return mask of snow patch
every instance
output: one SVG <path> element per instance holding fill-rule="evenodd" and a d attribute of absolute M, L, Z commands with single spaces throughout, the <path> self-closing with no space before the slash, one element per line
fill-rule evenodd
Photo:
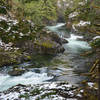
<path fill-rule="evenodd" d="M 81 21 L 77 24 L 75 25 L 78 26 L 84 26 L 92 24 L 89 22 L 91 21 Z"/>
<path fill-rule="evenodd" d="M 76 27 L 80 27 L 90 25 L 92 23 L 89 21 L 83 21 L 81 20 L 78 24 L 74 24 L 72 25 L 72 29 L 77 32 L 78 31 Z"/>
<path fill-rule="evenodd" d="M 95 83 L 89 82 L 88 83 L 88 87 L 89 85 L 91 89 L 92 88 L 94 84 Z"/>
<path fill-rule="evenodd" d="M 78 12 L 74 12 L 70 14 L 69 13 L 69 18 L 72 18 L 77 16 L 78 14 Z"/>
<path fill-rule="evenodd" d="M 93 40 L 100 39 L 100 36 L 97 36 L 93 38 Z"/>

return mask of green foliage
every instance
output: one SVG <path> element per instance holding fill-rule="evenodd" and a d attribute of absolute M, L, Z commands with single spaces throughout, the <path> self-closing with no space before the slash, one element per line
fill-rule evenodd
<path fill-rule="evenodd" d="M 87 0 L 87 2 L 84 2 L 84 0 L 74 0 L 73 3 L 73 7 L 71 7 L 67 8 L 65 12 L 65 16 L 68 21 L 69 17 L 68 19 L 69 15 L 70 14 L 74 12 L 78 12 L 78 15 L 73 19 L 77 18 L 75 19 L 77 20 L 80 21 L 78 20 L 90 21 L 92 25 L 94 23 L 97 17 L 98 13 L 99 13 L 97 9 L 95 9 L 95 7 L 97 4 L 98 3 L 100 2 L 100 1 L 96 0 L 95 1 Z M 84 4 L 80 6 L 79 3 L 81 2 L 85 3 Z"/>
<path fill-rule="evenodd" d="M 92 43 L 91 41 L 91 46 L 94 47 L 100 47 L 100 39 L 98 39 L 94 40 Z"/>
<path fill-rule="evenodd" d="M 22 40 L 34 40 L 36 34 L 35 30 L 33 26 L 31 26 L 31 22 L 30 24 L 27 20 L 23 21 L 20 21 L 15 24 L 13 24 L 13 19 L 12 21 L 10 20 L 7 21 L 3 20 L 1 21 L 0 22 L 0 28 L 1 26 L 0 32 L 0 36 L 3 41 L 7 43 L 10 42 L 14 42 Z"/>
<path fill-rule="evenodd" d="M 53 0 L 46 0 L 46 3 L 45 0 L 28 0 L 30 1 L 24 0 L 20 0 L 19 4 L 20 2 L 20 8 L 24 9 L 24 15 L 25 15 L 27 19 L 31 19 L 35 24 L 44 24 L 42 23 L 46 20 L 55 20 L 56 18 L 56 10 L 55 1 Z"/>
<path fill-rule="evenodd" d="M 57 19 L 56 18 L 56 12 L 55 1 L 51 0 L 27 0 L 29 1 L 25 0 L 14 0 L 12 3 L 12 0 L 1 0 L 0 3 L 0 13 L 8 14 L 11 18 L 13 14 L 15 18 L 16 18 L 18 22 L 17 24 L 13 24 L 13 22 L 12 17 L 10 21 L 7 17 L 7 20 L 1 20 L 0 23 L 0 36 L 3 41 L 7 43 L 10 42 L 14 42 L 22 40 L 34 40 L 36 36 L 36 32 L 37 33 L 41 32 L 41 30 L 44 26 L 43 25 L 46 21 L 51 20 Z M 51 47 L 52 46 L 44 43 L 42 44 L 45 46 L 49 45 L 47 46 Z M 30 25 L 32 24 L 32 20 L 33 21 L 35 25 Z M 11 15 L 9 15 L 9 12 L 10 12 Z M 31 22 L 28 21 L 31 20 Z M 17 5 L 19 6 L 16 6 Z M 3 7 L 5 8 L 2 8 Z"/>
<path fill-rule="evenodd" d="M 80 9 L 79 2 L 82 2 L 84 0 L 73 0 L 73 2 L 72 0 L 73 4 L 71 4 L 71 8 L 70 5 L 67 9 L 66 7 L 65 14 L 65 18 L 68 19 L 69 14 L 75 11 L 78 11 L 79 7 Z M 70 3 L 69 2 L 69 4 L 70 4 Z"/>

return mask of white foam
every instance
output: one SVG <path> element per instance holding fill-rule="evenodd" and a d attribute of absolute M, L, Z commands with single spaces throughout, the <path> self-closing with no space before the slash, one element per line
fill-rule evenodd
<path fill-rule="evenodd" d="M 49 80 L 53 78 L 54 77 L 48 76 L 47 77 L 47 73 L 38 73 L 32 72 L 28 72 L 26 73 L 21 76 L 14 77 L 7 75 L 0 75 L 0 91 L 6 90 L 7 89 L 15 85 L 20 84 L 26 85 L 31 84 L 41 84 L 47 80 Z"/>
<path fill-rule="evenodd" d="M 49 26 L 45 27 L 52 31 L 54 31 L 54 32 L 58 30 L 58 28 L 59 28 L 65 25 L 65 23 L 58 23 L 57 25 L 53 26 Z"/>
<path fill-rule="evenodd" d="M 77 36 L 73 34 L 72 33 L 69 39 L 68 38 L 69 41 L 72 40 L 82 39 L 84 37 L 82 36 Z"/>
<path fill-rule="evenodd" d="M 67 39 L 69 43 L 65 45 L 67 46 L 64 48 L 68 49 L 66 50 L 73 53 L 77 53 L 82 50 L 92 49 L 91 48 L 90 46 L 87 42 L 83 41 L 77 39 L 82 39 L 84 37 L 80 36 L 77 36 L 73 34 L 71 34 L 70 38 L 65 38 Z"/>

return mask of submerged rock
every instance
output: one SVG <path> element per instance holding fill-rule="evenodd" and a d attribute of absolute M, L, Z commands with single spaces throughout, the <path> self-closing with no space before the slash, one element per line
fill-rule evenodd
<path fill-rule="evenodd" d="M 26 70 L 16 68 L 14 69 L 13 70 L 8 72 L 9 75 L 12 76 L 18 76 L 22 75 L 25 71 Z"/>

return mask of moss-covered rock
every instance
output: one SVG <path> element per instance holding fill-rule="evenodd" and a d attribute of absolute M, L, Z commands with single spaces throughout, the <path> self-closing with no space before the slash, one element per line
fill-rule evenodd
<path fill-rule="evenodd" d="M 14 76 L 18 76 L 22 75 L 25 71 L 26 70 L 15 68 L 13 70 L 8 72 L 9 75 Z"/>
<path fill-rule="evenodd" d="M 63 53 L 65 49 L 64 48 L 62 45 L 64 43 L 68 43 L 68 41 L 61 38 L 55 33 L 51 32 L 47 30 L 43 30 L 41 34 L 37 35 L 39 36 L 34 42 L 34 49 L 37 53 L 42 54 L 49 54 L 54 55 L 58 53 Z"/>
<path fill-rule="evenodd" d="M 16 63 L 20 63 L 20 56 L 21 56 L 20 52 L 14 51 L 15 52 L 7 51 L 6 51 L 2 49 L 0 49 L 0 66 L 8 65 Z"/>
<path fill-rule="evenodd" d="M 29 54 L 23 53 L 19 50 L 5 50 L 1 48 L 0 49 L 0 66 L 5 66 L 15 64 L 19 64 L 25 61 L 30 61 L 31 60 L 31 56 Z"/>

